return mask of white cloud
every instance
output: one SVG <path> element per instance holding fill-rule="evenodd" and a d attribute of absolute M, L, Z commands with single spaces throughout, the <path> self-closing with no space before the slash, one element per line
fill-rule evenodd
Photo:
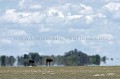
<path fill-rule="evenodd" d="M 61 18 L 62 20 L 64 17 L 64 16 L 62 12 L 53 8 L 52 8 L 48 10 L 48 16 L 57 16 Z"/>
<path fill-rule="evenodd" d="M 23 8 L 25 4 L 25 0 L 19 0 L 19 7 L 22 8 Z"/>
<path fill-rule="evenodd" d="M 27 33 L 23 30 L 11 30 L 10 33 L 12 33 L 14 35 L 27 35 Z"/>
<path fill-rule="evenodd" d="M 14 21 L 16 21 L 18 16 L 15 12 L 15 9 L 9 9 L 11 10 L 6 10 L 5 15 L 5 17 L 3 17 L 7 20 Z"/>
<path fill-rule="evenodd" d="M 86 22 L 88 24 L 92 22 L 93 22 L 93 16 L 85 16 Z"/>
<path fill-rule="evenodd" d="M 56 40 L 48 40 L 45 42 L 49 44 L 47 45 L 58 44 L 64 44 L 64 41 Z"/>
<path fill-rule="evenodd" d="M 105 4 L 105 8 L 107 8 L 110 12 L 119 11 L 120 9 L 120 3 L 114 2 L 109 2 L 106 6 Z"/>
<path fill-rule="evenodd" d="M 51 29 L 42 25 L 40 29 L 39 28 L 39 32 L 49 32 Z"/>
<path fill-rule="evenodd" d="M 5 15 L 3 17 L 4 20 L 9 22 L 20 23 L 27 23 L 25 24 L 29 23 L 27 24 L 32 23 L 39 23 L 43 20 L 46 15 L 44 14 L 39 13 L 41 12 L 16 12 L 16 10 L 14 9 L 8 9 L 10 10 L 6 10 Z"/>
<path fill-rule="evenodd" d="M 82 25 L 82 22 L 89 24 L 93 22 L 94 22 L 95 19 L 102 19 L 107 17 L 103 14 L 97 11 L 93 11 L 95 10 L 90 6 L 83 4 L 76 4 L 76 5 L 71 3 L 67 3 L 61 6 L 55 6 L 49 9 L 48 11 L 48 15 L 54 17 L 52 18 L 56 18 L 53 16 L 57 16 L 63 19 L 65 23 L 65 24 L 74 23 L 73 21 L 77 20 L 77 21 L 81 22 Z"/>
<path fill-rule="evenodd" d="M 107 16 L 101 13 L 96 13 L 95 16 L 97 18 L 101 18 L 99 19 L 103 18 L 107 18 L 105 17 Z"/>
<path fill-rule="evenodd" d="M 41 9 L 43 7 L 39 4 L 32 4 L 30 7 L 30 9 Z"/>
<path fill-rule="evenodd" d="M 14 22 L 22 23 L 26 23 L 27 22 L 28 23 L 29 22 L 28 18 L 30 15 L 30 13 L 17 13 L 15 9 L 9 9 L 8 11 L 7 9 L 3 18 L 7 21 Z"/>
<path fill-rule="evenodd" d="M 120 11 L 116 12 L 115 12 L 112 17 L 114 19 L 120 19 Z"/>
<path fill-rule="evenodd" d="M 11 40 L 5 39 L 0 39 L 0 43 L 5 44 L 11 44 L 13 42 Z"/>
<path fill-rule="evenodd" d="M 109 46 L 110 45 L 113 45 L 114 43 L 114 41 L 108 41 Z"/>
<path fill-rule="evenodd" d="M 81 32 L 85 32 L 86 30 L 85 29 L 81 29 L 69 28 L 69 32 L 76 33 L 74 32 L 78 33 Z"/>
<path fill-rule="evenodd" d="M 25 24 L 40 23 L 45 22 L 50 25 L 55 26 L 60 25 L 69 24 L 73 23 L 74 26 L 74 22 L 73 21 L 77 20 L 78 22 L 79 20 L 81 24 L 83 21 L 83 25 L 86 21 L 87 24 L 93 23 L 95 18 L 102 18 L 106 16 L 101 13 L 94 12 L 93 8 L 90 6 L 88 6 L 84 4 L 75 4 L 77 5 L 70 3 L 66 3 L 63 5 L 56 5 L 52 7 L 45 8 L 44 10 L 39 8 L 43 8 L 40 4 L 36 3 L 32 3 L 32 1 L 30 0 L 27 2 L 30 3 L 28 6 L 29 6 L 28 10 L 31 9 L 29 10 L 33 9 L 37 9 L 34 11 L 34 10 L 30 12 L 30 11 L 28 12 L 24 11 L 20 11 L 20 12 L 14 9 L 10 9 L 6 10 L 5 14 L 3 18 L 4 20 L 5 18 L 5 22 L 9 22 L 18 23 L 23 24 L 21 23 Z M 19 5 L 20 5 L 22 6 L 27 5 L 26 2 L 25 0 L 20 0 Z M 40 11 L 35 11 L 38 9 L 40 9 Z M 46 31 L 50 30 L 49 29 L 49 28 L 45 30 Z M 77 24 L 76 21 L 75 23 Z"/>
<path fill-rule="evenodd" d="M 22 42 L 17 42 L 16 44 L 22 47 L 29 47 L 34 45 L 36 43 L 32 41 L 24 41 Z"/>
<path fill-rule="evenodd" d="M 83 43 L 81 44 L 86 46 L 87 45 L 87 41 L 85 40 L 80 40 L 80 42 Z"/>
<path fill-rule="evenodd" d="M 3 35 L 6 36 L 4 35 L 16 36 L 22 36 L 27 35 L 26 31 L 22 30 L 14 29 L 7 29 L 9 30 L 5 30 L 7 31 L 1 34 Z"/>
<path fill-rule="evenodd" d="M 19 6 L 23 7 L 24 5 L 25 0 L 19 0 Z"/>
<path fill-rule="evenodd" d="M 72 20 L 79 19 L 83 17 L 83 15 L 68 15 L 67 18 L 68 20 Z"/>
<path fill-rule="evenodd" d="M 111 16 L 111 20 L 112 20 L 116 21 L 117 22 L 116 20 L 119 20 L 120 18 L 120 2 L 112 2 L 114 1 L 110 2 L 104 6 L 104 9 L 110 12 L 109 16 L 110 14 Z"/>
<path fill-rule="evenodd" d="M 43 21 L 46 17 L 46 14 L 38 12 L 35 12 L 31 13 L 31 14 L 29 19 L 31 23 L 39 23 Z"/>
<path fill-rule="evenodd" d="M 21 9 L 29 9 L 31 4 L 33 3 L 32 0 L 19 0 L 18 4 L 18 8 Z"/>
<path fill-rule="evenodd" d="M 40 3 L 30 0 L 19 0 L 18 7 L 19 9 L 23 10 L 28 9 L 26 10 L 30 9 L 35 10 L 43 8 L 42 7 Z"/>
<path fill-rule="evenodd" d="M 93 49 L 94 51 L 95 49 L 96 53 L 100 53 L 102 49 L 100 46 L 94 46 Z"/>
<path fill-rule="evenodd" d="M 93 14 L 94 12 L 92 7 L 91 6 L 83 5 L 85 4 L 80 4 L 81 8 L 84 8 L 78 12 L 81 12 L 79 13 L 84 15 L 89 14 Z"/>
<path fill-rule="evenodd" d="M 93 21 L 97 19 L 98 20 L 106 18 L 106 15 L 105 15 L 101 13 L 97 13 L 90 15 L 86 15 L 85 18 L 87 24 L 89 24 L 93 22 L 95 22 Z"/>

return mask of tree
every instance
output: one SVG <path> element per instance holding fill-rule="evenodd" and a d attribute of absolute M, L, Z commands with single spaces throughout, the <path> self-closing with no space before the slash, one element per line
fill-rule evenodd
<path fill-rule="evenodd" d="M 100 65 L 100 61 L 101 61 L 100 55 L 96 54 L 98 55 L 93 55 L 92 58 L 92 63 L 96 65 Z"/>
<path fill-rule="evenodd" d="M 10 56 L 9 59 L 9 65 L 12 66 L 13 66 L 16 60 L 14 56 Z"/>
<path fill-rule="evenodd" d="M 17 65 L 20 66 L 24 66 L 25 65 L 24 58 L 23 56 L 17 56 Z"/>
<path fill-rule="evenodd" d="M 29 66 L 30 64 L 29 63 L 29 59 L 30 59 L 29 55 L 25 54 L 24 55 L 23 59 L 24 57 L 24 66 Z"/>
<path fill-rule="evenodd" d="M 17 56 L 17 65 L 20 66 L 21 64 L 21 57 L 19 56 Z"/>
<path fill-rule="evenodd" d="M 3 55 L 1 57 L 1 66 L 6 66 L 6 57 L 7 56 Z"/>
<path fill-rule="evenodd" d="M 30 52 L 32 53 L 29 53 L 30 60 L 31 58 L 35 63 L 35 65 L 39 65 L 43 62 L 40 61 L 42 61 L 42 57 L 40 57 L 40 55 L 36 52 L 37 53 Z"/>
<path fill-rule="evenodd" d="M 102 57 L 101 59 L 105 64 L 106 62 L 106 58 L 107 60 L 106 56 Z"/>
<path fill-rule="evenodd" d="M 80 66 L 89 64 L 88 63 L 88 59 L 89 59 L 87 54 L 83 53 L 82 51 L 78 51 L 76 48 L 75 50 L 71 50 L 71 51 L 65 53 L 64 58 L 65 56 L 65 65 L 72 66 L 78 66 L 79 65 Z"/>
<path fill-rule="evenodd" d="M 100 65 L 100 59 L 101 61 L 100 55 L 97 54 L 96 57 L 96 65 Z"/>
<path fill-rule="evenodd" d="M 61 56 L 59 55 L 55 57 L 54 62 L 56 65 L 64 65 L 65 60 L 64 62 L 64 56 Z"/>

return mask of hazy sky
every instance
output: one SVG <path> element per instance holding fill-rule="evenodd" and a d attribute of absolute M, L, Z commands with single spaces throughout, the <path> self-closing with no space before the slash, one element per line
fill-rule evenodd
<path fill-rule="evenodd" d="M 40 55 L 62 55 L 66 52 L 70 50 L 77 49 L 86 53 L 90 55 L 95 54 L 99 54 L 103 56 L 118 57 L 120 56 L 120 37 L 119 39 L 120 33 L 120 1 L 118 0 L 0 0 L 0 55 L 21 55 L 25 53 L 34 52 L 39 52 Z M 53 37 L 57 38 L 58 37 L 63 39 L 52 40 Z M 84 39 L 73 39 L 73 38 L 77 38 L 75 37 L 80 38 L 84 38 Z M 97 38 L 106 38 L 104 39 L 95 39 Z M 88 39 L 86 39 L 85 38 L 92 38 L 92 40 Z M 66 37 L 68 37 L 72 39 L 66 39 Z"/>

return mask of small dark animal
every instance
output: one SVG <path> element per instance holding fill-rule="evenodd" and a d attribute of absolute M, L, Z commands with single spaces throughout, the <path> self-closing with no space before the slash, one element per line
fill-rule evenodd
<path fill-rule="evenodd" d="M 35 65 L 34 60 L 29 60 L 29 64 L 32 66 L 34 66 Z"/>
<path fill-rule="evenodd" d="M 46 59 L 46 66 L 50 66 L 50 63 L 53 62 L 53 59 Z"/>

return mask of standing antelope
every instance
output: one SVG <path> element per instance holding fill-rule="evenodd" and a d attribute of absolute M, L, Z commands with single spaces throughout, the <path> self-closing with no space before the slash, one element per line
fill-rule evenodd
<path fill-rule="evenodd" d="M 53 62 L 53 59 L 46 59 L 46 66 L 50 66 L 50 63 Z"/>

